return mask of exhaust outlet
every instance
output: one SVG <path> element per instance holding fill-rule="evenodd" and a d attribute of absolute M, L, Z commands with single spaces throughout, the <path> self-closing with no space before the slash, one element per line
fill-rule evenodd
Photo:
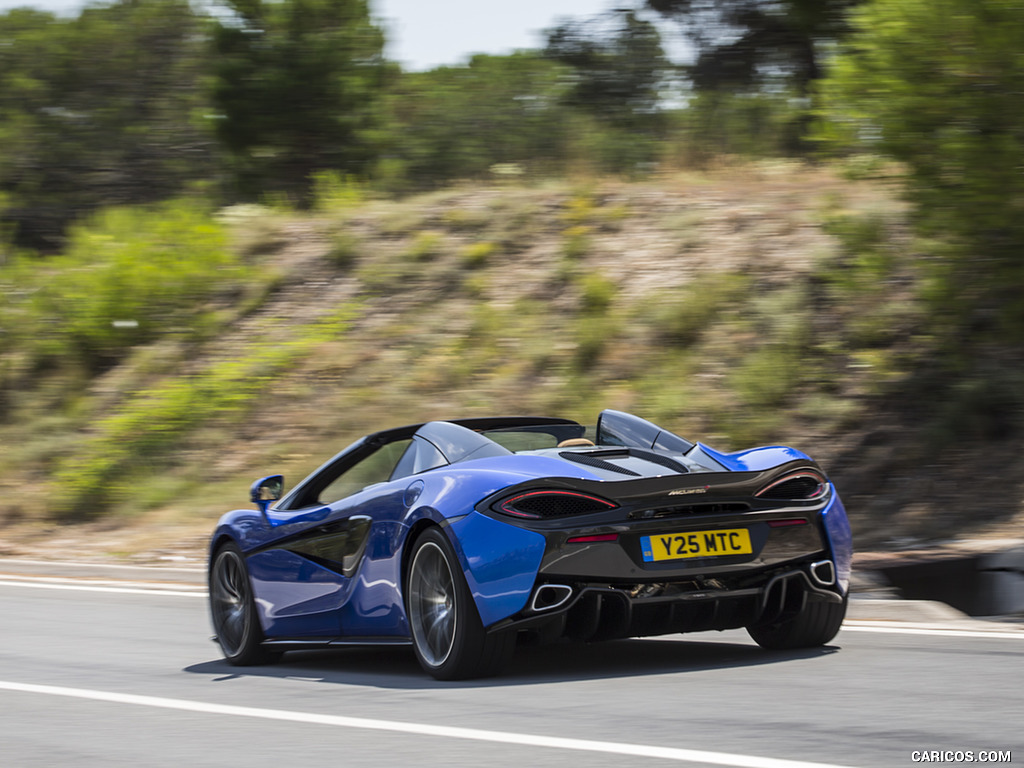
<path fill-rule="evenodd" d="M 835 566 L 831 560 L 824 560 L 812 563 L 809 567 L 809 571 L 812 578 L 819 586 L 833 586 L 836 582 L 836 577 Z"/>
<path fill-rule="evenodd" d="M 555 609 L 565 604 L 574 594 L 571 586 L 558 584 L 546 584 L 537 588 L 530 603 L 530 611 L 541 612 Z"/>

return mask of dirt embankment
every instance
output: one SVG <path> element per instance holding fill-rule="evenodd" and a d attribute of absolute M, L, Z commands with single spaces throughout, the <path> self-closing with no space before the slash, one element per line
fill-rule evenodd
<path fill-rule="evenodd" d="M 950 406 L 921 373 L 934 341 L 918 296 L 915 259 L 899 205 L 883 185 L 849 182 L 828 172 L 781 164 L 635 183 L 593 182 L 538 187 L 462 188 L 401 201 L 371 201 L 302 217 L 252 209 L 232 219 L 236 246 L 270 278 L 264 299 L 245 312 L 232 314 L 216 336 L 186 347 L 166 338 L 88 384 L 64 422 L 0 424 L 0 438 L 26 446 L 2 472 L 0 555 L 165 562 L 200 562 L 208 532 L 221 511 L 246 504 L 247 483 L 257 476 L 280 470 L 293 482 L 360 434 L 399 423 L 500 412 L 564 415 L 591 423 L 602 406 L 628 410 L 723 449 L 770 443 L 793 444 L 819 459 L 843 493 L 861 547 L 875 549 L 929 548 L 959 538 L 1019 538 L 1024 527 L 1024 438 L 998 425 L 1017 416 L 986 410 L 984 392 L 964 407 L 985 421 L 980 430 L 941 416 Z M 146 464 L 129 466 L 103 514 L 89 521 L 52 522 L 46 501 L 55 490 L 49 469 L 97 435 L 104 418 L 145 404 L 144 395 L 177 377 L 186 382 L 269 349 L 295 349 L 234 412 L 202 420 Z"/>

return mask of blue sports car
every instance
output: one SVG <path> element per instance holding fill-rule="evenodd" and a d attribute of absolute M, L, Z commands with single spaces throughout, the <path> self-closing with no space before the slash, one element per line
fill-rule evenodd
<path fill-rule="evenodd" d="M 360 644 L 411 645 L 424 670 L 440 680 L 495 675 L 509 659 L 519 639 L 587 641 L 745 627 L 757 644 L 773 649 L 824 645 L 836 635 L 846 611 L 852 550 L 850 527 L 840 498 L 820 467 L 805 454 L 785 446 L 726 453 L 684 439 L 636 416 L 606 409 L 592 431 L 568 419 L 511 417 L 436 421 L 377 432 L 359 439 L 286 493 L 280 474 L 254 482 L 250 496 L 258 509 L 231 511 L 220 520 L 211 540 L 209 566 L 210 604 L 216 639 L 229 663 L 243 665 L 270 662 L 289 650 Z"/>

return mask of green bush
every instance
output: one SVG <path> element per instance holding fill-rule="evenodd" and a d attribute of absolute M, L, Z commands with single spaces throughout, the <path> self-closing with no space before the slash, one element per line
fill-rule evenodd
<path fill-rule="evenodd" d="M 451 208 L 441 213 L 441 219 L 445 226 L 454 231 L 462 231 L 469 232 L 482 230 L 490 223 L 491 215 L 486 209 L 480 210 L 475 210 L 463 208 Z"/>
<path fill-rule="evenodd" d="M 887 222 L 884 215 L 876 212 L 854 212 L 843 210 L 833 210 L 825 213 L 822 218 L 822 228 L 838 241 L 840 253 L 839 263 L 831 264 L 821 276 L 829 283 L 849 292 L 871 292 L 879 289 L 892 272 L 897 262 L 891 248 Z"/>
<path fill-rule="evenodd" d="M 607 350 L 615 336 L 616 329 L 615 324 L 605 317 L 586 317 L 577 322 L 574 329 L 575 345 L 573 357 L 574 368 L 583 374 L 593 369 Z"/>
<path fill-rule="evenodd" d="M 722 90 L 699 92 L 687 103 L 687 108 L 674 114 L 677 151 L 683 156 L 677 159 L 687 164 L 703 164 L 725 156 L 754 157 L 777 157 L 795 154 L 799 147 L 799 138 L 806 115 L 800 98 L 787 91 L 772 93 L 735 93 Z"/>
<path fill-rule="evenodd" d="M 336 267 L 343 269 L 352 266 L 358 255 L 360 247 L 360 239 L 352 233 L 344 230 L 339 232 L 334 236 L 331 247 L 326 256 L 327 260 Z"/>
<path fill-rule="evenodd" d="M 335 171 L 321 171 L 313 174 L 312 180 L 313 186 L 313 206 L 315 210 L 326 213 L 342 211 L 359 205 L 365 201 L 365 193 L 363 187 L 354 179 L 350 176 L 345 176 Z"/>
<path fill-rule="evenodd" d="M 239 283 L 245 269 L 228 250 L 223 230 L 203 207 L 188 201 L 175 201 L 148 208 L 121 208 L 102 211 L 88 222 L 72 229 L 66 252 L 31 267 L 23 264 L 18 279 L 26 282 L 19 287 L 31 297 L 22 303 L 17 322 L 40 358 L 79 360 L 89 371 L 99 370 L 123 357 L 132 346 L 148 342 L 166 334 L 197 336 L 209 331 L 209 303 L 214 297 Z"/>
<path fill-rule="evenodd" d="M 616 295 L 616 285 L 599 273 L 585 275 L 580 281 L 581 303 L 583 311 L 588 314 L 600 314 L 606 312 L 610 307 Z"/>
<path fill-rule="evenodd" d="M 581 259 L 592 249 L 592 244 L 589 227 L 581 224 L 576 224 L 564 230 L 563 235 L 562 251 L 565 257 L 573 262 Z"/>
<path fill-rule="evenodd" d="M 850 12 L 851 34 L 832 59 L 829 75 L 819 85 L 823 121 L 819 136 L 824 145 L 840 151 L 851 149 L 895 159 L 904 169 L 903 194 L 913 208 L 912 221 L 919 235 L 942 242 L 932 261 L 937 316 L 958 313 L 954 323 L 942 322 L 948 345 L 973 353 L 984 336 L 1017 346 L 1024 323 L 1024 302 L 1019 301 L 1024 270 L 1020 247 L 1024 241 L 1024 178 L 1019 165 L 1024 152 L 1024 69 L 1021 65 L 1021 41 L 1024 37 L 1024 5 L 1003 0 L 869 0 Z"/>
<path fill-rule="evenodd" d="M 781 405 L 798 381 L 801 367 L 801 361 L 793 349 L 783 345 L 765 345 L 746 356 L 737 368 L 730 373 L 729 382 L 745 406 L 751 406 L 755 409 L 771 410 Z"/>
<path fill-rule="evenodd" d="M 470 269 L 475 269 L 483 266 L 494 256 L 497 251 L 497 247 L 495 243 L 487 241 L 483 241 L 469 244 L 461 251 L 460 260 L 463 266 Z"/>
<path fill-rule="evenodd" d="M 730 310 L 750 290 L 750 277 L 735 273 L 720 273 L 702 276 L 698 283 L 689 285 L 678 295 L 655 302 L 654 319 L 654 333 L 660 341 L 671 346 L 686 347 L 695 343 L 702 332 L 724 312 Z"/>
<path fill-rule="evenodd" d="M 302 328 L 284 343 L 254 339 L 240 356 L 215 362 L 194 375 L 169 379 L 137 393 L 116 412 L 94 422 L 91 436 L 75 446 L 75 451 L 59 461 L 52 476 L 56 487 L 54 510 L 61 516 L 94 516 L 102 512 L 105 506 L 122 497 L 130 490 L 133 472 L 154 473 L 156 467 L 168 463 L 162 460 L 192 429 L 220 421 L 236 419 L 246 412 L 255 397 L 274 381 L 275 375 L 310 352 L 312 348 L 343 333 L 352 314 L 352 308 L 345 306 L 325 319 Z"/>
<path fill-rule="evenodd" d="M 417 233 L 412 242 L 403 254 L 407 260 L 415 262 L 424 262 L 431 261 L 441 254 L 443 243 L 443 237 L 441 233 L 429 230 Z"/>

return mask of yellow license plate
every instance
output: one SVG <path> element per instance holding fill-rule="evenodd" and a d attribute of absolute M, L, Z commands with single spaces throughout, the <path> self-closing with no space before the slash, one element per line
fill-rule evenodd
<path fill-rule="evenodd" d="M 727 529 L 647 536 L 641 538 L 643 561 L 648 562 L 698 557 L 708 557 L 747 554 L 753 554 L 749 531 L 745 529 Z"/>

